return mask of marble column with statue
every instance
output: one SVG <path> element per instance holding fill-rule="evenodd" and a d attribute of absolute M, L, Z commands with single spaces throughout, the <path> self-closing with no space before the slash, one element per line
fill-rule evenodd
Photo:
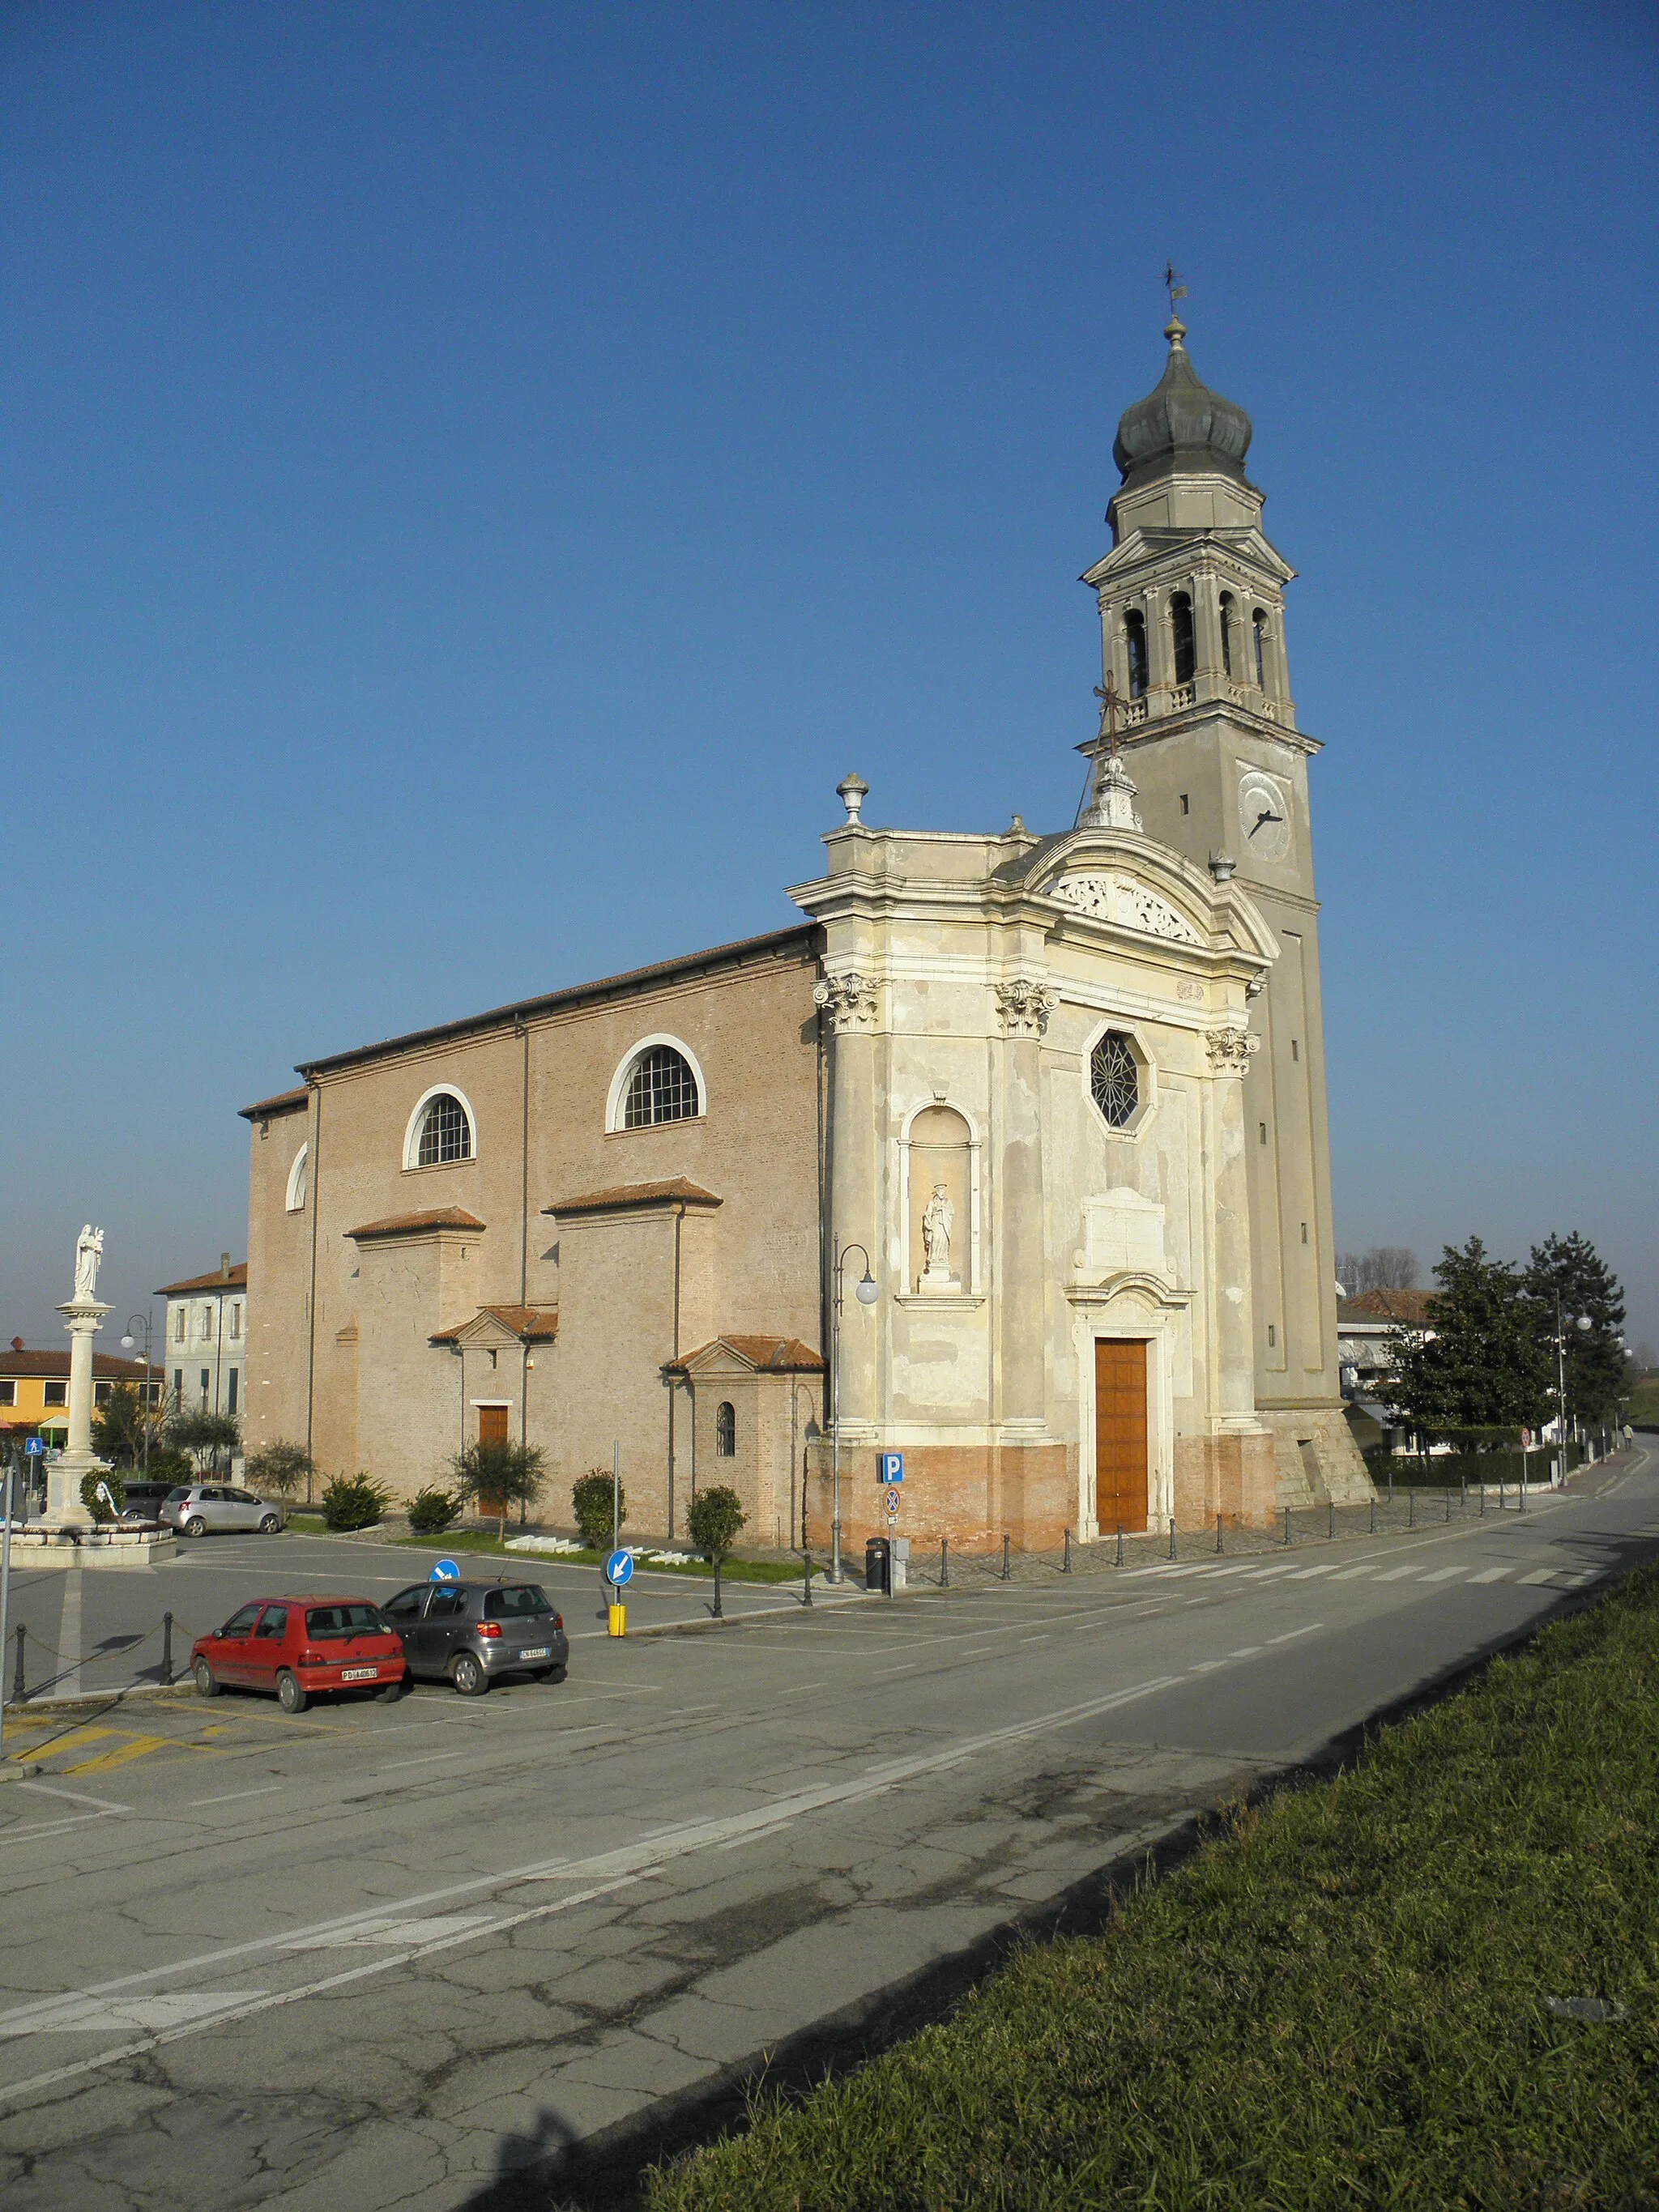
<path fill-rule="evenodd" d="M 87 1475 L 106 1474 L 106 1465 L 92 1449 L 91 1424 L 94 1402 L 94 1339 L 112 1307 L 96 1297 L 96 1278 L 103 1251 L 103 1230 L 84 1224 L 76 1242 L 72 1297 L 58 1306 L 71 1339 L 68 1405 L 69 1427 L 67 1448 L 48 1465 L 47 1525 L 60 1528 L 89 1528 L 96 1518 L 81 1495 Z"/>

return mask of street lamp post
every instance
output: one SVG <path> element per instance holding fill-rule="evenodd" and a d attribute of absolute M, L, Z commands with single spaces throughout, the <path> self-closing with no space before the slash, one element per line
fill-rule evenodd
<path fill-rule="evenodd" d="M 143 1401 L 142 1440 L 143 1468 L 147 1476 L 149 1465 L 150 1428 L 150 1372 L 152 1362 L 153 1321 L 151 1315 L 148 1311 L 129 1316 L 125 1332 L 120 1340 L 123 1350 L 131 1352 L 139 1341 L 143 1341 L 145 1376 Z"/>
<path fill-rule="evenodd" d="M 811 1410 L 811 1392 L 798 1383 L 791 1383 L 791 1408 L 790 1509 L 791 1515 L 790 1548 L 795 1549 L 796 1520 L 796 1495 L 794 1480 L 797 1446 L 803 1435 L 807 1446 L 817 1440 L 820 1432 Z M 806 1494 L 805 1459 L 802 1455 L 802 1478 L 799 1492 L 799 1528 L 801 1548 L 805 1549 L 806 1543 Z M 803 1394 L 808 1397 L 809 1410 L 804 1433 L 799 1427 L 799 1400 Z"/>
<path fill-rule="evenodd" d="M 858 1249 L 864 1261 L 865 1273 L 855 1287 L 855 1297 L 862 1305 L 872 1305 L 879 1297 L 879 1289 L 872 1276 L 869 1255 L 862 1244 L 850 1243 L 842 1246 L 836 1260 L 833 1280 L 832 1317 L 832 1557 L 828 1580 L 836 1586 L 843 1580 L 840 1486 L 840 1446 L 841 1316 L 844 1293 L 844 1269 L 848 1253 Z"/>
<path fill-rule="evenodd" d="M 1587 1334 L 1594 1327 L 1593 1317 L 1586 1313 L 1576 1316 L 1563 1313 L 1560 1291 L 1555 1293 L 1557 1328 L 1554 1340 L 1558 1355 L 1558 1419 L 1559 1426 L 1560 1469 L 1561 1481 L 1565 1483 L 1568 1471 L 1567 1402 L 1565 1387 L 1565 1352 L 1570 1328 Z"/>

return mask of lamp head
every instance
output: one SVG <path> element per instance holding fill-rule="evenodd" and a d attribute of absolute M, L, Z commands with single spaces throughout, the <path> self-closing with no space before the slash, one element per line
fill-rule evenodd
<path fill-rule="evenodd" d="M 134 1347 L 136 1340 L 131 1334 L 124 1334 L 119 1340 L 121 1346 L 124 1350 L 130 1350 Z"/>
<path fill-rule="evenodd" d="M 1581 1315 L 1577 1317 L 1575 1325 L 1580 1332 L 1588 1333 L 1594 1326 L 1592 1317 L 1587 1315 Z"/>
<path fill-rule="evenodd" d="M 867 1269 L 866 1274 L 856 1286 L 855 1296 L 860 1304 L 869 1306 L 876 1303 L 879 1296 L 879 1286 Z"/>

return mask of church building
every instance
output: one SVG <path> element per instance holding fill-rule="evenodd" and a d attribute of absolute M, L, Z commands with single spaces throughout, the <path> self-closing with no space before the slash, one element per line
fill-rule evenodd
<path fill-rule="evenodd" d="M 363 1468 L 404 1498 L 434 1482 L 465 1444 L 496 1437 L 539 1446 L 550 1474 L 544 1512 L 567 1519 L 570 1484 L 621 1449 L 630 1530 L 681 1538 L 696 1489 L 729 1484 L 744 1500 L 747 1542 L 827 1546 L 836 1510 L 847 1548 L 885 1524 L 880 1456 L 903 1454 L 900 1532 L 917 1541 L 1045 1547 L 1146 1529 L 1268 1522 L 1280 1507 L 1370 1494 L 1342 1409 L 1308 763 L 1319 746 L 1297 729 L 1282 623 L 1290 568 L 1261 532 L 1262 495 L 1245 476 L 1249 419 L 1200 381 L 1174 319 L 1161 382 L 1120 422 L 1109 553 L 1085 573 L 1103 626 L 1102 715 L 1078 820 L 1060 833 L 950 834 L 872 826 L 865 783 L 849 774 L 818 875 L 792 888 L 799 925 L 301 1065 L 303 1086 L 241 1109 L 251 1126 L 246 1441 L 302 1440 L 324 1473 Z"/>

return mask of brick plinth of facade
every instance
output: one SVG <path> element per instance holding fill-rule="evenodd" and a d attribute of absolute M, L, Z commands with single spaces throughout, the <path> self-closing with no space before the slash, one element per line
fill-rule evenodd
<path fill-rule="evenodd" d="M 1274 1438 L 1270 1433 L 1182 1437 L 1176 1439 L 1174 1465 L 1174 1516 L 1179 1528 L 1212 1527 L 1218 1515 L 1228 1526 L 1264 1527 L 1271 1524 L 1275 1516 L 1277 1476 Z"/>
<path fill-rule="evenodd" d="M 1076 1469 L 1074 1450 L 1063 1443 L 1057 1444 L 905 1447 L 900 1513 L 890 1527 L 884 1506 L 885 1491 L 877 1479 L 878 1452 L 867 1445 L 842 1449 L 841 1479 L 841 1515 L 843 1553 L 860 1552 L 869 1536 L 896 1534 L 921 1547 L 937 1546 L 942 1537 L 968 1551 L 1000 1545 L 1006 1534 L 1019 1550 L 1058 1549 L 1069 1526 L 1075 1531 Z M 815 1549 L 828 1546 L 833 1514 L 833 1486 L 830 1447 L 814 1446 L 808 1478 L 809 1534 Z"/>

